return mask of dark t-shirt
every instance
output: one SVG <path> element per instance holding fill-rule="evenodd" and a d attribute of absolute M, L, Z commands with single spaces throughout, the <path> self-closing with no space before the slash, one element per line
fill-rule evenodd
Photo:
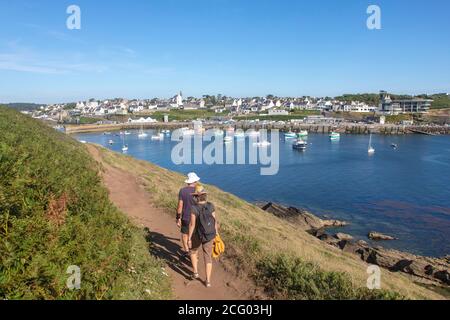
<path fill-rule="evenodd" d="M 185 186 L 187 187 L 182 188 L 179 193 L 179 200 L 183 200 L 182 216 L 182 220 L 185 221 L 189 222 L 190 221 L 191 213 L 191 209 L 194 204 L 195 206 L 195 203 L 192 195 L 195 191 L 195 187 Z"/>

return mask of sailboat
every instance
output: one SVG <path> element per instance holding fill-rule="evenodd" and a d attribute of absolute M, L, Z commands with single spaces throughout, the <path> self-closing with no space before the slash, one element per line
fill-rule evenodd
<path fill-rule="evenodd" d="M 138 135 L 139 138 L 144 138 L 148 136 L 148 134 L 144 132 L 143 127 L 143 125 L 141 125 L 141 128 Z"/>
<path fill-rule="evenodd" d="M 125 153 L 128 151 L 128 145 L 125 144 L 124 136 L 122 136 L 122 141 L 123 145 L 122 148 L 122 152 Z"/>
<path fill-rule="evenodd" d="M 368 153 L 371 154 L 375 153 L 375 150 L 372 145 L 372 134 L 370 134 L 369 143 L 368 149 Z"/>

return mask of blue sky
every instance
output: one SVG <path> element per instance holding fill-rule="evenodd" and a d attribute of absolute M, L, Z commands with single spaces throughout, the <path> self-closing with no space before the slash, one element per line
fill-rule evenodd
<path fill-rule="evenodd" d="M 388 91 L 413 94 L 450 91 L 450 0 L 322 0 L 312 1 L 290 0 L 149 0 L 110 1 L 0 0 L 0 102 L 28 102 L 51 103 L 95 98 L 118 97 L 135 98 L 170 97 L 181 89 L 185 95 L 220 94 L 235 96 L 251 96 L 273 94 L 281 96 L 322 95 L 335 96 L 343 93 Z M 66 25 L 66 9 L 71 3 L 81 7 L 81 30 L 67 30 Z M 382 30 L 368 30 L 366 9 L 372 3 L 381 7 Z"/>

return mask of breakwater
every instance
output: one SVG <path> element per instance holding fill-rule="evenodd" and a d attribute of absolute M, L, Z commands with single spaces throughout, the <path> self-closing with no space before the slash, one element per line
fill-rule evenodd
<path fill-rule="evenodd" d="M 439 135 L 450 135 L 450 126 L 421 126 L 417 125 L 409 126 L 401 125 L 361 124 L 343 123 L 338 125 L 322 124 L 285 124 L 273 123 L 265 124 L 256 122 L 252 123 L 246 122 L 239 122 L 232 125 L 228 124 L 206 123 L 202 126 L 206 129 L 214 128 L 225 129 L 231 127 L 244 130 L 253 129 L 259 130 L 260 129 L 277 129 L 283 131 L 291 131 L 306 130 L 311 133 L 321 133 L 326 134 L 333 131 L 345 134 L 366 134 L 373 133 L 387 135 L 422 134 Z M 146 129 L 154 129 L 159 130 L 166 129 L 173 130 L 185 127 L 193 127 L 192 122 L 165 123 L 160 122 L 155 123 L 138 124 L 134 123 L 109 124 L 91 125 L 71 125 L 65 126 L 66 134 L 94 132 L 115 131 L 140 129 L 142 125 Z"/>

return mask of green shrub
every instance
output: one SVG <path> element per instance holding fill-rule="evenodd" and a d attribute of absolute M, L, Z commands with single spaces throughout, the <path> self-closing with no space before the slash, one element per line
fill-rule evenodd
<path fill-rule="evenodd" d="M 383 290 L 370 290 L 363 288 L 355 288 L 348 276 L 343 273 L 322 271 L 317 265 L 304 261 L 299 258 L 283 255 L 277 255 L 277 256 L 262 260 L 257 265 L 257 270 L 256 279 L 259 284 L 265 287 L 268 292 L 276 298 L 300 300 L 333 300 L 356 299 L 402 299 L 401 295 Z"/>
<path fill-rule="evenodd" d="M 79 299 L 166 298 L 170 296 L 169 283 L 161 268 L 161 263 L 149 254 L 148 247 L 140 231 L 133 227 L 126 217 L 112 205 L 98 175 L 98 167 L 81 144 L 69 137 L 39 122 L 12 110 L 0 106 L 0 299 Z M 65 273 L 70 265 L 79 266 L 81 271 L 81 289 L 71 291 L 65 285 L 69 275 Z M 153 279 L 146 291 L 135 275 L 141 273 Z"/>

